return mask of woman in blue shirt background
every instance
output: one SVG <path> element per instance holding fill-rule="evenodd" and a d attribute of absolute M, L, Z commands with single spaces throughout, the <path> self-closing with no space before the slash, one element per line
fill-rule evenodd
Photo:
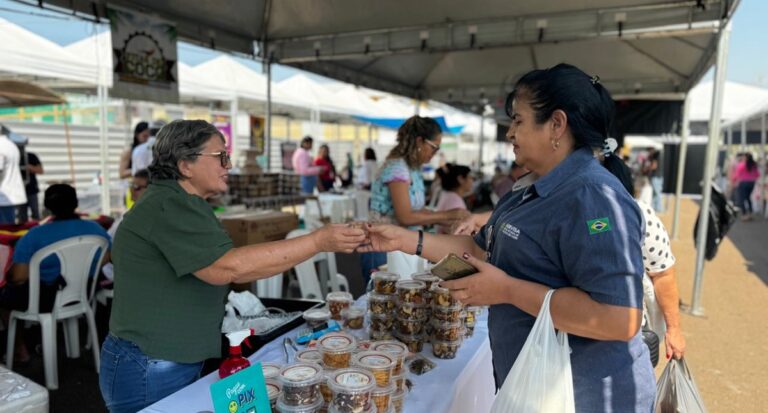
<path fill-rule="evenodd" d="M 599 164 L 594 155 L 604 142 L 612 122 L 614 102 L 597 77 L 591 77 L 573 66 L 562 64 L 548 69 L 532 71 L 522 77 L 507 100 L 506 109 L 513 121 L 506 136 L 513 144 L 517 162 L 541 177 L 523 192 L 502 198 L 488 222 L 476 236 L 434 235 L 383 225 L 370 227 L 371 243 L 369 250 L 399 250 L 435 261 L 451 252 L 461 254 L 479 269 L 478 273 L 463 279 L 441 283 L 466 305 L 490 305 L 489 330 L 496 383 L 500 387 L 525 342 L 548 290 L 556 289 L 551 302 L 551 312 L 556 328 L 569 333 L 576 410 L 580 412 L 651 412 L 655 396 L 655 380 L 647 348 L 640 338 L 643 264 L 640 251 L 643 237 L 643 218 L 637 205 L 618 180 Z"/>

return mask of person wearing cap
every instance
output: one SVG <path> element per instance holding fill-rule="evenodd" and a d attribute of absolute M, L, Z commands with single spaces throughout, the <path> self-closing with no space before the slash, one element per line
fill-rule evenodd
<path fill-rule="evenodd" d="M 44 206 L 51 212 L 53 219 L 48 223 L 33 228 L 17 242 L 13 256 L 13 263 L 9 272 L 10 276 L 9 282 L 0 292 L 0 307 L 9 310 L 26 310 L 28 306 L 30 262 L 35 253 L 52 244 L 68 238 L 85 235 L 98 235 L 111 242 L 107 232 L 95 222 L 81 219 L 77 213 L 78 201 L 75 188 L 66 184 L 56 184 L 48 187 L 44 194 Z M 62 280 L 59 260 L 54 254 L 43 260 L 40 265 L 40 312 L 50 312 Z M 17 359 L 23 362 L 30 357 L 23 346 L 17 346 Z M 109 261 L 109 250 L 105 257 L 104 262 Z"/>
<path fill-rule="evenodd" d="M 162 120 L 154 120 L 149 126 L 149 136 L 146 142 L 140 144 L 133 149 L 131 159 L 131 177 L 139 171 L 143 169 L 147 169 L 152 162 L 153 152 L 153 146 L 156 140 L 156 136 L 161 128 L 167 123 Z"/>

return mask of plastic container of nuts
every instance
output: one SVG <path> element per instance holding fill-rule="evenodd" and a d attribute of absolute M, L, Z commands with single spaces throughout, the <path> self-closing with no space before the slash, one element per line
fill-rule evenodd
<path fill-rule="evenodd" d="M 408 349 L 406 345 L 396 340 L 387 340 L 372 343 L 370 349 L 371 350 L 384 352 L 389 354 L 395 358 L 395 365 L 393 369 L 393 377 L 405 373 L 403 369 L 405 360 L 408 354 Z"/>
<path fill-rule="evenodd" d="M 468 327 L 474 327 L 476 323 L 477 318 L 481 310 L 481 308 L 479 307 L 474 306 L 470 307 L 466 307 L 465 310 L 466 314 L 465 325 Z"/>
<path fill-rule="evenodd" d="M 271 379 L 267 379 L 265 382 L 268 397 L 270 404 L 271 409 L 275 411 L 276 407 L 278 398 L 282 395 L 282 388 L 280 384 L 277 380 Z"/>
<path fill-rule="evenodd" d="M 369 330 L 369 333 L 371 340 L 378 341 L 387 340 L 391 340 L 395 338 L 393 332 L 394 331 L 389 330 L 385 331 L 381 331 Z"/>
<path fill-rule="evenodd" d="M 396 293 L 396 283 L 400 280 L 400 276 L 395 273 L 379 271 L 372 274 L 372 278 L 375 292 L 380 294 L 391 295 Z"/>
<path fill-rule="evenodd" d="M 304 405 L 294 405 L 288 404 L 284 398 L 279 398 L 277 402 L 276 409 L 277 413 L 316 413 L 322 408 L 323 404 L 323 400 L 319 398 L 314 402 L 310 404 Z"/>
<path fill-rule="evenodd" d="M 323 399 L 326 405 L 331 402 L 332 396 L 332 392 L 328 384 L 329 376 L 333 374 L 337 370 L 324 370 L 322 374 L 323 374 L 323 378 L 319 385 L 319 389 Z"/>
<path fill-rule="evenodd" d="M 401 334 L 406 335 L 413 335 L 420 334 L 423 332 L 425 324 L 427 324 L 427 318 L 415 319 L 404 319 L 398 317 L 395 322 L 395 331 Z"/>
<path fill-rule="evenodd" d="M 322 354 L 317 349 L 311 348 L 313 349 L 305 349 L 300 351 L 296 353 L 296 360 L 301 362 L 322 364 Z"/>
<path fill-rule="evenodd" d="M 395 383 L 391 383 L 387 386 L 378 386 L 373 389 L 371 396 L 373 401 L 376 406 L 377 412 L 388 412 L 391 406 L 391 397 L 396 391 Z"/>
<path fill-rule="evenodd" d="M 413 353 L 420 353 L 423 349 L 424 339 L 422 335 L 402 335 L 396 333 L 395 335 L 396 339 L 405 344 L 409 351 Z"/>
<path fill-rule="evenodd" d="M 432 309 L 432 318 L 436 320 L 442 321 L 453 322 L 460 322 L 461 313 L 463 309 L 460 304 L 455 304 L 454 306 L 446 307 L 435 305 Z"/>
<path fill-rule="evenodd" d="M 282 386 L 283 395 L 280 400 L 289 406 L 311 406 L 317 401 L 322 402 L 319 391 L 318 385 L 323 378 L 323 370 L 319 365 L 312 363 L 297 362 L 286 366 L 281 369 L 278 376 L 278 381 Z"/>
<path fill-rule="evenodd" d="M 439 284 L 433 284 L 429 292 L 432 294 L 432 304 L 433 308 L 438 307 L 451 307 L 455 306 L 460 303 L 450 295 L 450 291 L 446 288 L 440 287 Z"/>
<path fill-rule="evenodd" d="M 370 372 L 360 368 L 347 368 L 338 370 L 329 375 L 328 384 L 332 393 L 332 397 L 330 403 L 330 407 L 341 413 L 353 413 L 364 412 L 369 406 L 371 402 L 371 392 L 376 385 L 375 378 Z"/>
<path fill-rule="evenodd" d="M 326 308 L 315 308 L 307 310 L 303 313 L 303 318 L 307 324 L 311 328 L 315 328 L 321 326 L 329 321 L 331 317 L 330 311 Z"/>
<path fill-rule="evenodd" d="M 433 340 L 432 345 L 433 355 L 438 358 L 443 359 L 454 359 L 462 343 L 461 339 L 455 341 L 451 341 Z"/>
<path fill-rule="evenodd" d="M 406 319 L 421 320 L 429 317 L 429 307 L 425 304 L 416 304 L 398 301 L 397 304 L 395 314 L 398 318 Z"/>
<path fill-rule="evenodd" d="M 419 305 L 426 305 L 426 300 L 424 296 L 426 292 L 426 285 L 423 281 L 409 280 L 401 280 L 396 283 L 397 295 L 400 303 L 409 303 Z"/>
<path fill-rule="evenodd" d="M 408 389 L 402 389 L 395 392 L 391 397 L 391 401 L 393 408 L 394 413 L 402 413 L 404 404 L 404 399 L 408 393 Z"/>
<path fill-rule="evenodd" d="M 395 390 L 398 391 L 402 389 L 406 388 L 406 374 L 404 370 L 401 374 L 397 375 L 393 375 L 392 380 L 395 386 Z"/>
<path fill-rule="evenodd" d="M 347 333 L 341 332 L 333 332 L 325 335 L 319 339 L 317 345 L 322 357 L 323 365 L 327 368 L 333 369 L 346 368 L 350 366 L 350 361 L 353 353 L 357 346 L 356 338 Z"/>
<path fill-rule="evenodd" d="M 444 341 L 455 341 L 462 338 L 465 332 L 463 323 L 459 322 L 444 322 L 437 320 L 433 320 L 433 331 L 432 336 L 435 340 Z"/>
<path fill-rule="evenodd" d="M 381 332 L 390 331 L 394 328 L 394 324 L 395 318 L 391 315 L 383 315 L 370 314 L 370 331 L 377 331 Z"/>
<path fill-rule="evenodd" d="M 343 320 L 342 324 L 344 328 L 354 330 L 358 330 L 363 328 L 366 310 L 361 307 L 351 306 L 353 307 L 346 308 L 341 311 L 342 320 Z"/>
<path fill-rule="evenodd" d="M 282 365 L 275 363 L 267 362 L 261 363 L 263 375 L 265 379 L 272 379 L 276 378 L 279 374 Z"/>
<path fill-rule="evenodd" d="M 387 353 L 379 351 L 367 351 L 356 354 L 353 358 L 353 365 L 370 371 L 375 378 L 378 386 L 388 386 L 390 382 L 395 363 L 395 357 Z"/>
<path fill-rule="evenodd" d="M 386 295 L 373 292 L 368 295 L 368 306 L 370 314 L 383 315 L 387 315 L 392 314 L 395 310 L 396 303 L 395 302 L 395 296 L 391 295 Z"/>
<path fill-rule="evenodd" d="M 439 283 L 442 280 L 427 270 L 426 272 L 422 272 L 413 274 L 412 277 L 413 280 L 421 281 L 425 283 L 427 292 L 428 290 L 429 292 L 433 284 Z"/>
<path fill-rule="evenodd" d="M 329 310 L 331 314 L 331 318 L 335 320 L 341 320 L 341 311 L 346 308 L 348 308 L 352 305 L 353 297 L 350 293 L 338 291 L 336 292 L 327 293 L 326 300 Z"/>

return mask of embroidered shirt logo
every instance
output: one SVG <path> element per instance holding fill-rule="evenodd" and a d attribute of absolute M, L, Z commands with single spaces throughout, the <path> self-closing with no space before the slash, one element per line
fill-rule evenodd
<path fill-rule="evenodd" d="M 518 240 L 520 233 L 520 229 L 510 224 L 507 223 L 503 225 L 502 232 L 505 235 L 510 237 L 515 240 Z"/>
<path fill-rule="evenodd" d="M 587 225 L 589 230 L 590 235 L 592 235 L 610 231 L 612 228 L 608 217 L 602 217 L 604 218 L 599 218 L 587 221 Z"/>

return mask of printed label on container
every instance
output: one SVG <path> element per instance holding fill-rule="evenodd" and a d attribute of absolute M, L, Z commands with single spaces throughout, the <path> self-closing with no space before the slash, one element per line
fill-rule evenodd
<path fill-rule="evenodd" d="M 382 355 L 372 355 L 368 356 L 360 357 L 360 363 L 367 366 L 376 367 L 385 367 L 390 365 L 393 361 L 392 359 L 386 356 Z"/>
<path fill-rule="evenodd" d="M 331 336 L 333 337 L 328 337 L 324 339 L 321 339 L 321 343 L 324 348 L 329 349 L 342 349 L 350 346 L 353 342 L 348 337 L 340 336 Z"/>
<path fill-rule="evenodd" d="M 316 368 L 308 366 L 297 366 L 288 369 L 283 372 L 283 377 L 289 380 L 294 381 L 301 381 L 306 380 L 312 378 L 320 372 Z"/>
<path fill-rule="evenodd" d="M 280 368 L 274 365 L 262 365 L 262 369 L 264 377 L 273 377 L 278 375 L 279 373 Z"/>
<path fill-rule="evenodd" d="M 321 354 L 318 350 L 309 350 L 304 352 L 297 356 L 302 360 L 311 361 L 318 361 L 322 359 L 322 355 Z"/>
<path fill-rule="evenodd" d="M 378 351 L 382 351 L 394 354 L 400 354 L 405 352 L 408 350 L 404 347 L 396 344 L 380 344 L 375 347 L 374 350 Z"/>
<path fill-rule="evenodd" d="M 355 372 L 349 372 L 340 374 L 335 377 L 335 381 L 339 384 L 351 387 L 363 387 L 369 384 L 371 381 L 370 377 L 364 374 L 359 373 Z"/>
<path fill-rule="evenodd" d="M 266 385 L 268 397 L 272 399 L 277 396 L 280 392 L 280 387 L 273 383 L 267 383 Z"/>

